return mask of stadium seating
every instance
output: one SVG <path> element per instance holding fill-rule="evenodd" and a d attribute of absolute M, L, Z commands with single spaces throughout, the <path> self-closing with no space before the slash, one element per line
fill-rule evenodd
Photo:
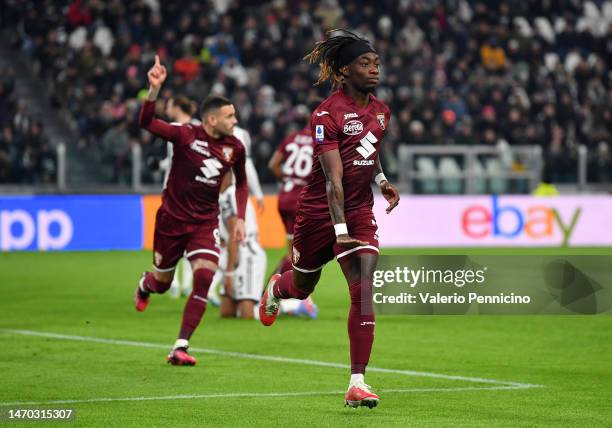
<path fill-rule="evenodd" d="M 264 167 L 272 150 L 290 130 L 302 125 L 297 119 L 300 105 L 329 92 L 329 86 L 312 87 L 318 69 L 302 62 L 304 53 L 332 27 L 349 27 L 373 41 L 383 60 L 384 77 L 377 93 L 390 106 L 394 116 L 390 125 L 389 156 L 397 156 L 397 144 L 494 144 L 503 139 L 514 145 L 541 145 L 547 161 L 555 137 L 563 148 L 547 166 L 546 176 L 575 182 L 576 177 L 560 167 L 576 157 L 576 147 L 582 143 L 594 155 L 598 143 L 612 140 L 611 119 L 612 93 L 608 76 L 612 55 L 608 41 L 612 30 L 612 7 L 610 2 L 573 3 L 504 1 L 496 2 L 459 2 L 457 7 L 437 2 L 402 2 L 399 8 L 387 2 L 373 2 L 361 9 L 356 2 L 305 2 L 298 8 L 284 2 L 193 2 L 184 8 L 180 2 L 155 0 L 129 3 L 43 0 L 39 2 L 8 1 L 2 17 L 6 30 L 2 43 L 30 57 L 49 95 L 53 108 L 66 113 L 81 137 L 72 143 L 92 154 L 91 158 L 111 169 L 122 167 L 115 152 L 100 142 L 119 133 L 122 141 L 142 144 L 145 159 L 163 152 L 163 142 L 149 140 L 136 125 L 139 102 L 145 92 L 145 73 L 157 51 L 171 72 L 162 97 L 181 91 L 198 101 L 211 91 L 225 93 L 238 105 L 241 121 L 253 134 L 254 148 L 253 157 L 265 183 L 273 180 Z M 121 182 L 122 171 L 107 175 Z M 597 168 L 612 169 L 611 160 Z M 606 172 L 592 177 L 608 177 Z"/>

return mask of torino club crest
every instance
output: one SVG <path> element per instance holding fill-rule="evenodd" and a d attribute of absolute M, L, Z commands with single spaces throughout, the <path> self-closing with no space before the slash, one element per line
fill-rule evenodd
<path fill-rule="evenodd" d="M 377 113 L 377 118 L 379 125 L 382 130 L 385 130 L 385 114 L 383 113 Z"/>
<path fill-rule="evenodd" d="M 297 264 L 300 258 L 300 253 L 294 246 L 293 248 L 293 254 L 292 261 L 294 265 Z"/>
<path fill-rule="evenodd" d="M 222 149 L 223 155 L 226 161 L 228 162 L 231 160 L 233 153 L 233 149 L 232 147 L 224 146 Z"/>

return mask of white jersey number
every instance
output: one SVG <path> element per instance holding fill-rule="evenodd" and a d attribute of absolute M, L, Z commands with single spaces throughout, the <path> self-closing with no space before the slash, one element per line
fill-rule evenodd
<path fill-rule="evenodd" d="M 300 145 L 296 143 L 291 143 L 286 146 L 286 149 L 289 153 L 288 159 L 284 162 L 282 170 L 285 175 L 294 175 L 301 178 L 307 177 L 311 172 L 313 161 L 313 148 L 309 145 Z"/>

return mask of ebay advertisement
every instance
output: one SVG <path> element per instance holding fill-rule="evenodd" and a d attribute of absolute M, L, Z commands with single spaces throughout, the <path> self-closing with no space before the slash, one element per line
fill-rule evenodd
<path fill-rule="evenodd" d="M 411 196 L 403 195 L 397 208 L 390 214 L 385 214 L 386 200 L 377 194 L 374 209 L 379 228 L 380 242 L 381 247 L 496 246 L 612 246 L 612 196 L 565 196 L 549 197 L 484 195 L 480 196 Z"/>

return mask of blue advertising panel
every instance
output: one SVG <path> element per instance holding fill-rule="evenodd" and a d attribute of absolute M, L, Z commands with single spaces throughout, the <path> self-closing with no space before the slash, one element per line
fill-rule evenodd
<path fill-rule="evenodd" d="M 142 195 L 62 195 L 60 196 L 0 196 L 0 251 L 28 250 L 32 251 L 67 250 L 141 249 L 143 240 Z"/>

